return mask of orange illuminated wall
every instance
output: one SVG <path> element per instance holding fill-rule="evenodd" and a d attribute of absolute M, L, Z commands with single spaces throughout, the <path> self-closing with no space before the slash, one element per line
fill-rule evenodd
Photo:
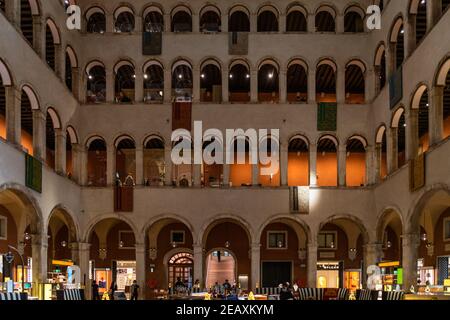
<path fill-rule="evenodd" d="M 5 119 L 2 114 L 1 116 L 0 114 L 0 137 L 4 139 L 6 139 L 6 128 Z"/>
<path fill-rule="evenodd" d="M 381 162 L 380 175 L 383 180 L 387 175 L 387 153 L 385 152 L 382 153 Z"/>
<path fill-rule="evenodd" d="M 450 117 L 447 117 L 444 121 L 444 138 L 448 138 L 446 137 L 450 136 Z"/>
<path fill-rule="evenodd" d="M 21 136 L 21 144 L 23 148 L 27 150 L 28 154 L 33 155 L 33 140 L 32 136 L 23 130 L 22 129 Z"/>
<path fill-rule="evenodd" d="M 252 182 L 252 165 L 247 163 L 245 164 L 234 164 L 230 165 L 230 181 L 234 187 L 238 187 L 242 185 L 243 184 L 251 184 Z"/>
<path fill-rule="evenodd" d="M 352 153 L 347 157 L 346 164 L 346 186 L 360 186 L 365 184 L 366 165 L 365 164 L 365 153 Z"/>
<path fill-rule="evenodd" d="M 303 152 L 298 154 L 297 152 L 288 152 L 288 186 L 305 186 L 309 185 L 309 154 Z"/>
<path fill-rule="evenodd" d="M 276 186 L 280 186 L 280 169 L 279 167 L 277 173 L 270 175 L 262 175 L 260 170 L 259 179 L 259 181 L 262 186 L 270 186 L 274 187 Z M 262 168 L 268 168 L 270 167 L 270 163 L 269 165 L 264 165 L 260 164 L 259 167 Z"/>
<path fill-rule="evenodd" d="M 317 158 L 317 186 L 337 186 L 337 157 L 336 153 L 327 153 L 323 155 L 320 153 L 318 153 Z"/>

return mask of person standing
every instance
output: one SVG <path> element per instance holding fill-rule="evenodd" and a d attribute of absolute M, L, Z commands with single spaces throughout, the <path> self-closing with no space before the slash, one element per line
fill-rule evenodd
<path fill-rule="evenodd" d="M 117 290 L 117 286 L 115 281 L 112 281 L 109 291 L 110 300 L 114 300 L 114 295 Z"/>
<path fill-rule="evenodd" d="M 129 300 L 138 300 L 138 293 L 140 286 L 138 285 L 136 280 L 134 280 L 132 285 L 131 288 L 131 299 Z"/>
<path fill-rule="evenodd" d="M 100 300 L 99 291 L 99 286 L 96 281 L 97 280 L 93 280 L 92 285 L 92 300 Z"/>

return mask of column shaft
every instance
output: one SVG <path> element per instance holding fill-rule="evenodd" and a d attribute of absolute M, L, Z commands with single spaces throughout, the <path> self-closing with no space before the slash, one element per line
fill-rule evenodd
<path fill-rule="evenodd" d="M 66 173 L 66 137 L 65 132 L 61 129 L 55 129 L 55 170 L 58 174 L 65 175 Z"/>
<path fill-rule="evenodd" d="M 310 173 L 309 180 L 309 185 L 312 186 L 316 186 L 317 184 L 317 145 L 315 144 L 310 144 L 309 147 L 309 175 Z"/>
<path fill-rule="evenodd" d="M 6 137 L 8 141 L 14 144 L 19 145 L 21 144 L 21 92 L 15 86 L 9 86 L 5 88 L 6 117 Z"/>
<path fill-rule="evenodd" d="M 252 243 L 251 248 L 251 279 L 251 286 L 250 290 L 254 290 L 258 287 L 261 287 L 260 278 L 260 267 L 261 269 L 260 262 L 260 249 L 261 245 L 258 243 Z"/>
<path fill-rule="evenodd" d="M 313 244 L 308 244 L 307 249 L 308 250 L 307 255 L 307 287 L 312 288 L 316 288 L 317 274 L 317 245 Z"/>
<path fill-rule="evenodd" d="M 33 156 L 45 162 L 46 156 L 46 118 L 44 114 L 39 110 L 33 110 Z"/>

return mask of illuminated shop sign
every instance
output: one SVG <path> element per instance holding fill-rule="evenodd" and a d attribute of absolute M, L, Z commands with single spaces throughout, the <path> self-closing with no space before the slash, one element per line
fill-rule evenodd
<path fill-rule="evenodd" d="M 340 268 L 339 269 L 339 264 L 317 264 L 317 269 L 320 270 L 339 270 Z"/>

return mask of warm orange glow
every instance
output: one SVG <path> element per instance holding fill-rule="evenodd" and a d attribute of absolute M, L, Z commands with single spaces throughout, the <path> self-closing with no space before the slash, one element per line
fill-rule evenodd
<path fill-rule="evenodd" d="M 259 181 L 262 186 L 272 186 L 270 187 L 280 186 L 280 168 L 277 173 L 272 175 L 273 176 L 267 175 L 261 175 L 261 172 L 259 176 Z M 268 168 L 270 167 L 270 163 L 269 165 L 264 165 L 260 164 L 259 167 L 262 168 Z"/>
<path fill-rule="evenodd" d="M 365 161 L 365 153 L 352 153 L 347 157 L 346 164 L 346 185 L 351 187 L 354 186 L 361 186 L 365 184 L 365 172 L 366 168 Z"/>
<path fill-rule="evenodd" d="M 317 158 L 317 186 L 337 186 L 337 158 L 336 153 L 327 153 L 323 155 L 320 153 L 318 153 Z"/>
<path fill-rule="evenodd" d="M 0 117 L 0 138 L 2 138 L 6 140 L 6 130 L 5 119 L 1 114 Z"/>
<path fill-rule="evenodd" d="M 23 130 L 22 129 L 21 136 L 21 144 L 24 149 L 29 153 L 27 154 L 33 155 L 33 140 L 32 136 Z"/>
<path fill-rule="evenodd" d="M 316 97 L 316 101 L 319 103 L 323 102 L 326 103 L 335 103 L 337 101 L 336 98 L 336 94 L 325 94 L 322 96 L 321 94 L 317 94 Z"/>
<path fill-rule="evenodd" d="M 244 184 L 246 184 L 251 185 L 252 181 L 252 165 L 247 163 L 245 164 L 234 164 L 230 165 L 230 181 L 232 186 L 234 187 L 238 187 Z"/>
<path fill-rule="evenodd" d="M 288 186 L 309 186 L 309 154 L 305 152 L 300 153 L 294 152 L 288 152 Z"/>
<path fill-rule="evenodd" d="M 381 179 L 384 179 L 387 175 L 387 153 L 383 152 L 385 153 L 382 153 L 381 162 L 380 175 Z"/>
<path fill-rule="evenodd" d="M 448 138 L 446 137 L 450 136 L 450 116 L 448 117 L 444 120 L 444 131 L 443 129 L 444 133 L 444 138 Z"/>

